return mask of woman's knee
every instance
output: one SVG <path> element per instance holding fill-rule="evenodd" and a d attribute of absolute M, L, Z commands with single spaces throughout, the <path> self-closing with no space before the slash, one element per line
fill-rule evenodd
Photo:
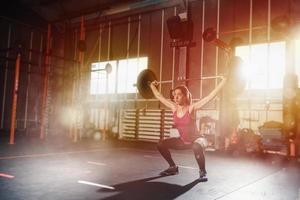
<path fill-rule="evenodd" d="M 199 137 L 201 138 L 196 139 L 193 144 L 194 147 L 195 145 L 195 148 L 200 148 L 204 150 L 208 145 L 208 142 L 206 138 L 205 138 Z"/>
<path fill-rule="evenodd" d="M 194 142 L 192 147 L 194 151 L 194 152 L 203 151 L 203 147 L 198 143 Z"/>
<path fill-rule="evenodd" d="M 157 148 L 160 149 L 164 148 L 164 140 L 159 140 L 159 142 L 157 144 Z"/>

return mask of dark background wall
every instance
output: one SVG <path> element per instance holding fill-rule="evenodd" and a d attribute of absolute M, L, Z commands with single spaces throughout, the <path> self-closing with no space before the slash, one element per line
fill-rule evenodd
<path fill-rule="evenodd" d="M 283 15 L 289 15 L 296 23 L 300 17 L 300 1 L 264 0 L 211 0 L 209 1 L 190 1 L 188 6 L 193 26 L 193 41 L 196 45 L 190 48 L 188 59 L 187 78 L 196 78 L 221 74 L 225 72 L 224 65 L 226 58 L 222 50 L 202 40 L 202 32 L 210 26 L 216 29 L 221 40 L 230 43 L 233 38 L 238 37 L 242 39 L 244 45 L 284 40 L 283 36 L 272 30 L 270 22 L 273 18 Z M 177 80 L 179 71 L 178 64 L 179 50 L 170 46 L 171 39 L 167 28 L 166 20 L 182 10 L 181 6 L 161 7 L 156 6 L 153 10 L 149 9 L 145 12 L 129 12 L 115 16 L 107 16 L 98 18 L 86 19 L 86 38 L 87 50 L 85 54 L 85 64 L 96 61 L 147 56 L 150 68 L 163 80 L 173 80 L 174 85 L 180 84 Z M 21 66 L 21 72 L 18 105 L 17 112 L 18 128 L 23 129 L 34 124 L 38 124 L 41 114 L 40 110 L 42 81 L 41 75 L 43 71 L 44 53 L 46 41 L 46 23 L 40 28 L 0 17 L 0 48 L 4 49 L 19 43 L 30 50 L 32 40 L 32 48 L 42 52 L 38 53 L 32 53 L 31 61 L 34 65 L 23 62 Z M 76 67 L 75 63 L 52 58 L 50 85 L 52 94 L 51 105 L 51 112 L 58 112 L 58 108 L 71 102 L 72 90 Z M 14 62 L 15 54 L 1 51 L 0 72 L 0 94 L 1 128 L 7 130 L 10 126 L 10 121 L 14 72 Z M 53 23 L 52 48 L 52 53 L 73 60 L 78 60 L 78 51 L 76 47 L 79 36 L 79 21 L 72 23 L 62 21 L 63 26 L 59 29 Z M 217 82 L 214 80 L 190 81 L 188 84 L 195 100 L 201 98 L 210 92 L 215 86 Z M 117 100 L 113 106 L 127 108 L 144 107 L 145 103 L 139 95 L 118 95 L 110 98 Z M 162 85 L 162 93 L 167 97 L 172 86 L 172 83 Z M 102 106 L 100 97 L 96 103 L 94 97 L 89 97 L 93 105 Z M 160 106 L 155 100 L 147 103 L 149 108 Z M 28 61 L 29 53 L 25 51 L 22 55 L 22 61 Z M 216 104 L 213 102 L 207 105 L 206 109 L 217 109 Z M 127 102 L 118 103 L 118 98 L 127 99 Z M 170 72 L 174 66 L 174 79 Z M 28 73 L 29 67 L 32 72 L 37 73 Z M 12 59 L 7 60 L 7 56 Z"/>

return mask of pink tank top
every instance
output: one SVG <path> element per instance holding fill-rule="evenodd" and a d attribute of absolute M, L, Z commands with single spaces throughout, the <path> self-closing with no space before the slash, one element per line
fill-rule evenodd
<path fill-rule="evenodd" d="M 194 119 L 192 119 L 191 114 L 187 111 L 182 117 L 178 117 L 177 115 L 177 111 L 173 113 L 173 120 L 175 127 L 176 128 L 177 128 L 180 134 L 180 137 L 184 143 L 189 144 L 193 142 L 197 137 L 197 129 L 196 124 Z"/>

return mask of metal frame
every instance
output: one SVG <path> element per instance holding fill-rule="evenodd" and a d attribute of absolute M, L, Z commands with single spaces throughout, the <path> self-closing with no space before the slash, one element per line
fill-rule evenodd
<path fill-rule="evenodd" d="M 3 93 L 2 104 L 1 123 L 1 128 L 5 127 L 4 126 L 4 119 L 5 109 L 6 97 L 7 81 L 8 62 L 8 59 L 5 64 L 5 73 L 4 78 Z M 11 47 L 10 46 L 11 38 L 11 25 L 10 23 L 8 27 L 8 31 L 7 48 Z M 9 52 L 7 50 L 6 55 L 7 58 L 9 56 Z"/>
<path fill-rule="evenodd" d="M 42 105 L 41 123 L 40 130 L 40 139 L 44 139 L 45 135 L 46 116 L 47 106 L 46 107 L 47 102 L 49 78 L 49 68 L 50 60 L 49 55 L 51 43 L 51 26 L 49 23 L 48 26 L 47 39 L 46 50 L 46 54 L 44 66 L 45 75 L 44 76 L 43 88 Z"/>
<path fill-rule="evenodd" d="M 29 56 L 28 58 L 29 62 L 28 66 L 29 70 L 28 70 L 29 72 L 27 76 L 27 79 L 28 83 L 26 89 L 25 105 L 24 122 L 24 127 L 26 130 L 27 124 L 28 107 L 28 102 L 29 92 L 31 84 L 31 73 L 30 75 L 31 69 L 31 65 L 30 63 L 32 59 L 32 52 L 29 52 Z M 30 49 L 32 49 L 33 43 L 33 31 L 31 31 L 30 38 Z"/>

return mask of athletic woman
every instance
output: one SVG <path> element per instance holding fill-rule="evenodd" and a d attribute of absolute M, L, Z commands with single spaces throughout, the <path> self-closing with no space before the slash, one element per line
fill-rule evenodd
<path fill-rule="evenodd" d="M 200 181 L 207 181 L 205 163 L 204 149 L 207 145 L 206 140 L 199 135 L 197 129 L 195 117 L 195 111 L 200 109 L 208 102 L 214 98 L 224 85 L 227 79 L 222 78 L 222 80 L 216 88 L 207 96 L 200 100 L 196 102 L 192 103 L 192 98 L 191 94 L 186 86 L 181 85 L 172 90 L 173 98 L 172 100 L 166 99 L 157 89 L 158 81 L 153 81 L 150 85 L 151 89 L 157 99 L 164 105 L 172 110 L 174 126 L 179 131 L 179 137 L 170 137 L 165 139 L 161 139 L 158 144 L 157 147 L 160 153 L 163 157 L 169 164 L 169 168 L 168 168 L 160 173 L 162 175 L 173 175 L 178 173 L 178 167 L 173 160 L 171 155 L 169 149 L 187 149 L 192 148 L 198 165 L 199 167 Z"/>

